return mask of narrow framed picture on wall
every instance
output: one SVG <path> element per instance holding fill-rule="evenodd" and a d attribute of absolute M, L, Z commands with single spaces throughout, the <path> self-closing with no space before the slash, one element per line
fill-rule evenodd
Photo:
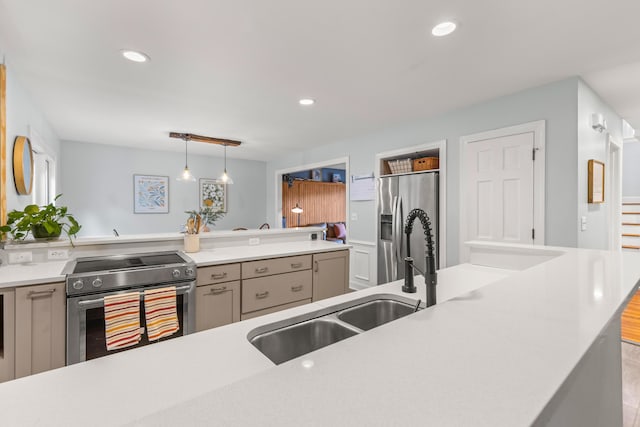
<path fill-rule="evenodd" d="M 320 169 L 313 169 L 312 172 L 312 180 L 315 181 L 322 181 L 322 170 Z"/>
<path fill-rule="evenodd" d="M 592 159 L 588 161 L 588 203 L 604 203 L 605 181 L 605 163 Z"/>
<path fill-rule="evenodd" d="M 201 208 L 207 208 L 209 207 L 218 212 L 227 212 L 227 185 L 218 180 L 205 178 L 201 178 L 199 181 L 200 185 L 200 192 L 199 199 Z"/>
<path fill-rule="evenodd" d="M 169 212 L 169 176 L 142 175 L 134 174 L 134 213 L 138 214 L 165 213 Z"/>

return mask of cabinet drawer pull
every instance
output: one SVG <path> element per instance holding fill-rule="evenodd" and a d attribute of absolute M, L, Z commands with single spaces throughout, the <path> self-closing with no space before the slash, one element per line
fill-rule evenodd
<path fill-rule="evenodd" d="M 297 263 L 291 263 L 291 268 L 301 268 L 303 264 L 301 263 L 303 262 L 299 262 Z"/>
<path fill-rule="evenodd" d="M 224 273 L 217 273 L 211 274 L 211 278 L 214 279 L 221 279 L 226 277 L 227 276 L 227 272 L 222 272 Z"/>
<path fill-rule="evenodd" d="M 270 292 L 266 291 L 261 293 L 256 293 L 255 295 L 256 299 L 263 299 L 268 297 L 269 293 Z"/>
<path fill-rule="evenodd" d="M 291 289 L 292 292 L 298 292 L 302 290 L 303 289 L 303 285 L 300 285 L 296 286 L 292 286 Z"/>
<path fill-rule="evenodd" d="M 318 261 L 314 261 L 315 268 L 314 269 L 315 272 L 318 272 L 318 268 L 319 266 Z"/>
<path fill-rule="evenodd" d="M 268 271 L 268 267 L 264 266 L 266 267 L 260 267 L 255 269 L 255 273 L 259 274 L 264 273 Z"/>
<path fill-rule="evenodd" d="M 211 288 L 210 294 L 219 294 L 225 292 L 227 288 L 228 287 L 224 286 L 220 288 Z"/>
<path fill-rule="evenodd" d="M 27 297 L 31 299 L 43 296 L 51 295 L 55 292 L 55 288 L 52 289 L 40 291 L 30 291 L 27 295 Z"/>

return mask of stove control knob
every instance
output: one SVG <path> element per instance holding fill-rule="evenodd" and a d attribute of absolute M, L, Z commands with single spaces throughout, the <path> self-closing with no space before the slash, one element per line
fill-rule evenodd
<path fill-rule="evenodd" d="M 81 290 L 83 288 L 84 284 L 82 280 L 76 280 L 72 285 L 72 287 L 76 290 Z"/>
<path fill-rule="evenodd" d="M 102 279 L 98 278 L 96 278 L 92 283 L 93 287 L 98 288 L 100 288 L 101 287 L 103 283 Z"/>
<path fill-rule="evenodd" d="M 190 267 L 189 267 L 185 269 L 185 274 L 188 276 L 194 276 L 194 269 Z"/>
<path fill-rule="evenodd" d="M 180 270 L 176 269 L 175 268 L 172 272 L 172 276 L 177 279 L 178 278 L 179 278 L 181 274 Z"/>

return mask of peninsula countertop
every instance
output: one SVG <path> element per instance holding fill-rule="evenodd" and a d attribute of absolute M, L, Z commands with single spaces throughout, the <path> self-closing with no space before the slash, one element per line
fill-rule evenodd
<path fill-rule="evenodd" d="M 149 346 L 1 384 L 0 389 L 3 423 L 22 425 L 211 425 L 363 425 L 398 424 L 519 426 L 532 424 L 609 322 L 616 317 L 637 286 L 640 275 L 639 254 L 558 248 L 559 256 L 517 272 L 467 264 L 440 270 L 437 305 L 277 366 L 249 344 L 247 334 L 256 327 L 374 293 L 401 293 L 399 281 Z M 424 298 L 424 283 L 416 276 L 418 291 L 412 298 Z"/>

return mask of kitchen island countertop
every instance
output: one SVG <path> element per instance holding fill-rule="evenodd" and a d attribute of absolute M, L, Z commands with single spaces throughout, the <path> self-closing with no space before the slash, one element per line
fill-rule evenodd
<path fill-rule="evenodd" d="M 395 293 L 423 300 L 424 282 L 416 276 L 417 294 L 401 294 L 399 281 L 352 293 L 95 360 L 0 384 L 0 404 L 3 424 L 27 426 L 38 425 L 297 425 L 456 425 L 519 426 L 532 425 L 606 327 L 616 317 L 637 286 L 640 275 L 639 254 L 556 248 L 560 255 L 520 271 L 464 264 L 439 271 L 438 305 L 392 322 L 276 367 L 247 341 L 247 334 L 256 327 L 374 293 Z"/>

